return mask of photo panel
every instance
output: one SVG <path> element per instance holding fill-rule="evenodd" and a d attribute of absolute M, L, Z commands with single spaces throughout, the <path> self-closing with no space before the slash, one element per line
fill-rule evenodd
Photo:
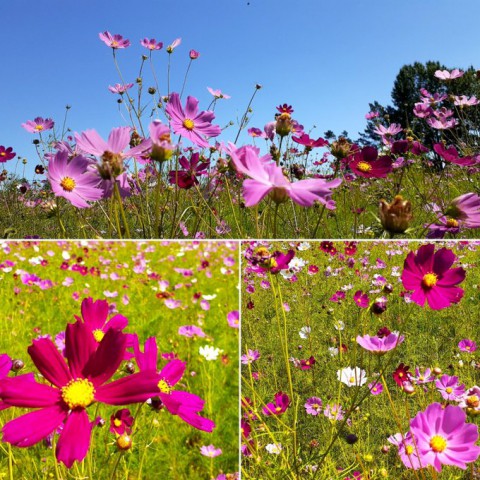
<path fill-rule="evenodd" d="M 2 433 L 0 448 L 0 469 L 6 479 L 72 479 L 187 479 L 236 478 L 239 466 L 238 350 L 239 333 L 238 246 L 237 242 L 125 242 L 84 240 L 80 241 L 4 241 L 0 243 L 0 293 L 2 306 L 0 328 L 0 422 Z"/>
<path fill-rule="evenodd" d="M 242 243 L 242 334 L 241 341 L 242 447 L 242 478 L 335 479 L 474 479 L 480 475 L 479 425 L 480 421 L 480 260 L 480 242 L 455 242 L 387 241 L 383 242 L 321 241 L 284 242 L 250 241 Z"/>

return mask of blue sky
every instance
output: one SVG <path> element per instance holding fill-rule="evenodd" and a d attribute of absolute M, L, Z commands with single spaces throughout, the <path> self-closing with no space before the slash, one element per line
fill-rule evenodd
<path fill-rule="evenodd" d="M 108 91 L 107 86 L 119 81 L 112 59 L 111 50 L 99 40 L 98 33 L 106 30 L 121 34 L 133 43 L 129 48 L 118 52 L 118 59 L 126 81 L 134 81 L 137 75 L 141 55 L 147 51 L 138 43 L 144 36 L 165 42 L 163 51 L 153 53 L 162 92 L 166 92 L 166 69 L 168 56 L 164 48 L 179 36 L 183 41 L 172 56 L 171 91 L 180 90 L 189 60 L 189 49 L 199 50 L 201 57 L 192 64 L 185 93 L 199 98 L 202 110 L 207 107 L 211 99 L 206 86 L 220 89 L 233 97 L 219 103 L 216 110 L 218 123 L 222 126 L 241 117 L 257 82 L 263 86 L 253 104 L 254 113 L 250 126 L 262 126 L 273 118 L 276 105 L 287 102 L 295 108 L 294 117 L 308 130 L 315 124 L 319 135 L 329 128 L 337 133 L 345 129 L 354 137 L 363 130 L 369 102 L 375 100 L 388 104 L 395 76 L 403 65 L 417 61 L 437 60 L 450 67 L 480 67 L 480 51 L 478 47 L 478 22 L 480 7 L 478 0 L 409 0 L 400 2 L 391 0 L 342 0 L 338 1 L 300 0 L 296 2 L 279 0 L 149 0 L 140 2 L 87 0 L 17 0 L 1 3 L 0 45 L 3 70 L 0 93 L 0 145 L 11 146 L 33 166 L 37 163 L 31 142 L 35 137 L 22 129 L 20 124 L 37 116 L 52 117 L 61 128 L 65 105 L 71 105 L 68 124 L 75 132 L 93 128 L 106 136 L 112 127 L 128 124 L 118 111 L 117 97 Z M 233 140 L 237 130 L 233 127 L 222 134 L 222 140 Z M 145 88 L 153 84 L 146 64 Z"/>

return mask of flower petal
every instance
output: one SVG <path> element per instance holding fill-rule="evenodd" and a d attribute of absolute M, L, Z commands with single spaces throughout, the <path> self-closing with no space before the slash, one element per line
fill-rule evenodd
<path fill-rule="evenodd" d="M 66 329 L 65 340 L 65 355 L 68 360 L 70 370 L 74 378 L 85 378 L 83 371 L 87 363 L 92 356 L 95 350 L 97 344 L 88 326 L 80 321 L 78 321 L 73 324 L 68 324 Z"/>

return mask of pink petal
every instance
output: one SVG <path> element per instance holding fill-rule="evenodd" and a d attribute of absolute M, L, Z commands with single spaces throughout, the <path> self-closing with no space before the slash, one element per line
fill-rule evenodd
<path fill-rule="evenodd" d="M 171 386 L 175 385 L 182 377 L 184 373 L 186 366 L 186 362 L 178 360 L 172 360 L 160 371 L 159 375 L 161 378 L 166 380 L 169 384 Z"/>
<path fill-rule="evenodd" d="M 78 320 L 76 323 L 67 325 L 65 337 L 65 355 L 68 360 L 70 370 L 74 378 L 85 378 L 83 371 L 89 360 L 96 348 L 97 344 L 88 326 Z"/>
<path fill-rule="evenodd" d="M 108 142 L 108 151 L 115 153 L 119 153 L 123 151 L 129 144 L 130 140 L 130 127 L 118 127 L 113 129 L 112 129 L 109 135 Z"/>
<path fill-rule="evenodd" d="M 21 376 L 9 378 L 2 381 L 1 386 L 1 391 L 0 398 L 6 403 L 11 406 L 31 408 L 36 408 L 49 407 L 61 401 L 60 390 L 52 387 L 48 385 L 36 383 L 30 376 L 22 375 Z"/>

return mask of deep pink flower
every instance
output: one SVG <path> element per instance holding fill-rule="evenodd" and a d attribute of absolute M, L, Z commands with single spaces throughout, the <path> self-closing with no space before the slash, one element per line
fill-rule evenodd
<path fill-rule="evenodd" d="M 458 343 L 458 347 L 460 351 L 465 352 L 472 353 L 476 351 L 477 349 L 477 343 L 469 339 L 463 339 Z"/>
<path fill-rule="evenodd" d="M 363 293 L 363 292 L 364 291 L 360 290 L 356 292 L 355 293 L 353 299 L 357 306 L 361 308 L 366 308 L 370 305 L 369 304 L 370 301 L 367 293 Z"/>
<path fill-rule="evenodd" d="M 92 334 L 96 342 L 100 343 L 109 329 L 113 329 L 122 330 L 128 326 L 128 319 L 125 317 L 119 314 L 112 316 L 108 321 L 109 309 L 108 301 L 102 300 L 94 300 L 90 297 L 83 299 L 81 306 L 81 318 L 75 315 L 76 319 L 84 323 Z"/>
<path fill-rule="evenodd" d="M 451 146 L 447 149 L 443 143 L 438 143 L 434 145 L 434 150 L 444 161 L 448 162 L 463 166 L 470 166 L 479 163 L 479 159 L 478 156 L 459 157 L 458 152 L 454 146 Z"/>
<path fill-rule="evenodd" d="M 141 45 L 151 51 L 155 50 L 159 50 L 163 48 L 163 42 L 157 42 L 156 39 L 152 38 L 153 39 L 144 38 L 140 43 Z"/>
<path fill-rule="evenodd" d="M 129 39 L 124 39 L 121 35 L 117 34 L 112 35 L 110 32 L 106 31 L 99 34 L 99 38 L 108 46 L 114 49 L 122 49 L 126 48 L 131 45 Z"/>
<path fill-rule="evenodd" d="M 184 111 L 178 93 L 171 93 L 169 101 L 166 107 L 166 111 L 171 118 L 171 124 L 174 132 L 187 138 L 198 146 L 208 148 L 209 145 L 205 137 L 215 137 L 221 134 L 221 128 L 217 125 L 210 124 L 215 117 L 213 111 L 204 111 L 198 112 L 198 100 L 192 96 L 187 97 L 186 105 Z"/>
<path fill-rule="evenodd" d="M 158 349 L 155 337 L 151 337 L 146 340 L 143 354 L 140 350 L 137 335 L 132 335 L 133 346 L 137 364 L 141 372 L 154 372 L 156 380 L 155 388 L 150 390 L 149 398 L 159 397 L 162 403 L 172 415 L 178 415 L 181 419 L 195 428 L 208 432 L 212 432 L 215 427 L 215 423 L 211 420 L 200 416 L 198 413 L 203 410 L 205 402 L 200 397 L 185 391 L 174 390 L 174 386 L 180 381 L 184 373 L 186 367 L 186 363 L 179 360 L 172 360 L 157 373 Z"/>
<path fill-rule="evenodd" d="M 440 249 L 435 253 L 435 244 L 428 244 L 420 247 L 416 253 L 410 252 L 405 260 L 402 275 L 403 286 L 408 290 L 413 290 L 410 299 L 422 307 L 426 301 L 433 310 L 442 309 L 460 301 L 464 293 L 463 289 L 456 286 L 464 280 L 466 273 L 464 269 L 460 267 L 456 268 L 450 268 L 456 260 L 456 258 L 452 251 L 445 248 Z"/>
<path fill-rule="evenodd" d="M 230 327 L 239 329 L 239 325 L 240 315 L 238 310 L 230 311 L 227 315 L 227 321 Z"/>
<path fill-rule="evenodd" d="M 392 159 L 388 156 L 382 156 L 378 158 L 378 152 L 376 147 L 365 147 L 359 152 L 348 158 L 348 166 L 356 175 L 367 178 L 385 178 L 392 170 Z"/>
<path fill-rule="evenodd" d="M 321 147 L 328 145 L 329 145 L 329 142 L 320 137 L 316 140 L 313 140 L 313 138 L 310 138 L 309 135 L 305 133 L 298 137 L 296 136 L 292 136 L 292 140 L 295 142 L 305 146 L 306 147 L 310 148 Z"/>
<path fill-rule="evenodd" d="M 283 113 L 292 114 L 294 111 L 291 105 L 285 103 L 282 105 L 280 105 L 276 107 L 277 111 L 281 114 Z"/>
<path fill-rule="evenodd" d="M 282 392 L 276 392 L 275 397 L 274 403 L 267 403 L 263 410 L 263 414 L 267 416 L 284 414 L 283 413 L 286 411 L 290 404 L 290 399 L 288 395 Z"/>
<path fill-rule="evenodd" d="M 49 161 L 48 170 L 48 177 L 53 193 L 58 197 L 63 197 L 75 206 L 79 208 L 87 208 L 91 206 L 88 202 L 101 199 L 103 195 L 103 191 L 99 187 L 100 177 L 89 169 L 91 162 L 83 156 L 79 155 L 69 159 L 68 151 L 60 151 Z"/>
<path fill-rule="evenodd" d="M 283 169 L 274 162 L 270 162 L 271 158 L 268 154 L 259 158 L 259 150 L 254 146 L 245 146 L 237 149 L 230 143 L 230 155 L 237 171 L 250 177 L 243 182 L 243 195 L 245 199 L 245 205 L 249 207 L 258 204 L 266 195 L 270 194 L 276 203 L 280 203 L 290 198 L 296 203 L 302 206 L 312 206 L 315 201 L 319 201 L 329 209 L 335 209 L 335 203 L 331 198 L 333 189 L 341 184 L 341 179 L 336 179 L 329 182 L 322 179 L 310 179 L 302 180 L 292 183 L 284 175 Z"/>
<path fill-rule="evenodd" d="M 179 164 L 185 169 L 177 171 L 173 170 L 169 172 L 169 182 L 172 184 L 176 184 L 183 189 L 189 189 L 199 183 L 197 176 L 202 175 L 206 175 L 210 164 L 209 161 L 200 161 L 200 156 L 198 152 L 196 152 L 191 155 L 190 162 L 186 157 L 182 156 L 179 160 Z"/>
<path fill-rule="evenodd" d="M 439 473 L 442 469 L 442 465 L 451 465 L 463 469 L 467 469 L 467 463 L 475 462 L 480 455 L 480 447 L 475 445 L 478 438 L 478 426 L 466 423 L 466 414 L 460 407 L 449 405 L 444 408 L 440 403 L 433 403 L 428 406 L 424 412 L 419 412 L 410 423 L 410 430 L 413 437 L 420 465 L 414 465 L 414 468 L 424 468 L 431 464 Z"/>
<path fill-rule="evenodd" d="M 119 410 L 113 414 L 110 418 L 110 432 L 114 433 L 117 435 L 121 435 L 125 434 L 130 435 L 132 432 L 132 426 L 134 422 L 134 418 L 131 414 L 129 409 L 125 408 Z"/>
<path fill-rule="evenodd" d="M 13 159 L 16 155 L 15 151 L 14 153 L 12 147 L 5 148 L 3 145 L 0 145 L 0 163 L 4 163 L 9 160 Z"/>
<path fill-rule="evenodd" d="M 85 409 L 94 402 L 99 402 L 114 405 L 143 402 L 149 398 L 149 393 L 156 385 L 156 376 L 148 372 L 137 373 L 106 384 L 116 371 L 123 359 L 126 341 L 126 335 L 114 328 L 108 331 L 98 348 L 88 328 L 79 321 L 66 327 L 66 355 L 67 363 L 50 339 L 45 338 L 34 340 L 28 351 L 34 363 L 42 375 L 52 386 L 26 380 L 23 376 L 6 379 L 2 382 L 0 397 L 7 405 L 25 408 L 39 408 L 7 423 L 3 428 L 3 440 L 19 447 L 28 447 L 34 445 L 54 432 L 63 425 L 56 449 L 56 458 L 70 468 L 77 461 L 84 460 L 89 447 L 92 426 Z"/>
<path fill-rule="evenodd" d="M 378 355 L 382 355 L 395 348 L 404 341 L 404 335 L 400 336 L 395 332 L 394 332 L 382 337 L 376 336 L 371 337 L 368 335 L 360 336 L 360 335 L 356 337 L 356 340 L 359 345 L 365 349 L 373 353 Z"/>
<path fill-rule="evenodd" d="M 316 363 L 316 361 L 314 357 L 312 356 L 305 360 L 304 359 L 300 360 L 300 369 L 303 370 L 310 370 Z"/>
<path fill-rule="evenodd" d="M 372 382 L 368 384 L 368 388 L 369 388 L 371 394 L 375 396 L 381 394 L 383 391 L 383 385 L 381 382 L 377 381 L 378 382 Z"/>
<path fill-rule="evenodd" d="M 200 54 L 199 52 L 193 49 L 189 51 L 189 56 L 191 60 L 194 60 L 199 58 Z"/>
<path fill-rule="evenodd" d="M 36 117 L 33 121 L 29 120 L 21 125 L 24 129 L 31 133 L 40 133 L 40 132 L 53 129 L 54 125 L 54 121 L 51 119 L 44 119 L 41 117 Z"/>

